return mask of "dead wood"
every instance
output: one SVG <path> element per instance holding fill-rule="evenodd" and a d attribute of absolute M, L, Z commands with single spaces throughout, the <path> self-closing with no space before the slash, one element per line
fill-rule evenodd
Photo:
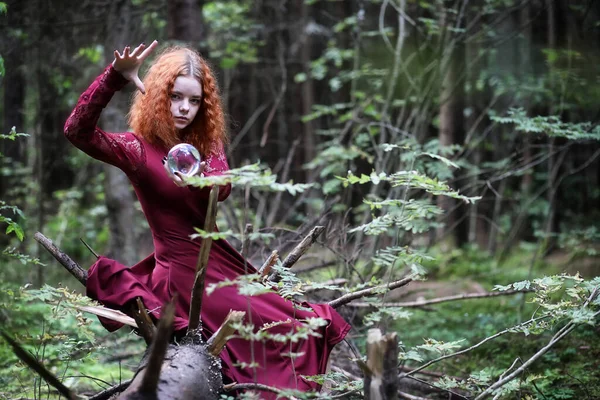
<path fill-rule="evenodd" d="M 397 372 L 398 350 L 398 339 L 395 332 L 390 334 L 383 335 L 379 329 L 370 329 L 367 338 L 367 365 L 368 373 L 365 374 L 364 387 L 365 400 L 394 400 L 398 399 L 398 385 Z"/>
<path fill-rule="evenodd" d="M 267 277 L 270 273 L 273 267 L 279 259 L 279 256 L 277 250 L 274 250 L 261 267 L 260 266 L 259 272 L 262 278 L 263 278 Z"/>
<path fill-rule="evenodd" d="M 48 251 L 54 256 L 54 258 L 60 262 L 82 285 L 86 286 L 87 276 L 87 271 L 80 266 L 68 256 L 55 246 L 52 241 L 39 232 L 34 233 L 34 239 L 44 247 Z"/>
<path fill-rule="evenodd" d="M 150 354 L 144 376 L 141 383 L 140 392 L 149 393 L 155 393 L 157 388 L 161 370 L 169 342 L 172 334 L 175 311 L 175 307 L 176 295 L 163 309 L 157 330 L 149 350 Z"/>
<path fill-rule="evenodd" d="M 152 343 L 155 332 L 155 327 L 153 322 L 148 314 L 144 305 L 140 297 L 136 297 L 136 304 L 131 306 L 131 310 L 133 317 L 136 322 L 140 334 L 144 339 L 147 345 L 149 345 Z"/>
<path fill-rule="evenodd" d="M 337 308 L 343 305 L 345 305 L 356 299 L 371 295 L 371 294 L 380 293 L 381 291 L 392 290 L 396 288 L 404 286 L 410 283 L 413 279 L 412 277 L 408 277 L 401 280 L 396 281 L 388 284 L 380 285 L 370 288 L 356 291 L 342 296 L 337 299 L 330 301 L 328 304 L 334 308 Z"/>
<path fill-rule="evenodd" d="M 128 380 L 117 385 L 113 386 L 98 393 L 88 398 L 88 400 L 107 400 L 116 394 L 120 393 L 127 389 L 130 385 L 132 381 Z"/>
<path fill-rule="evenodd" d="M 251 224 L 246 224 L 244 232 L 244 234 L 241 253 L 244 260 L 246 260 L 248 256 L 249 247 L 250 241 L 250 236 L 253 232 L 253 225 Z"/>
<path fill-rule="evenodd" d="M 212 243 L 212 238 L 203 238 L 197 264 L 195 278 L 191 294 L 188 329 L 188 333 L 194 331 L 200 327 L 200 317 L 202 306 L 202 299 L 204 291 L 204 284 L 206 269 Z M 204 231 L 209 233 L 214 231 L 216 221 L 217 205 L 219 187 L 215 185 L 210 192 L 205 220 Z"/>
<path fill-rule="evenodd" d="M 404 308 L 420 307 L 447 302 L 462 300 L 504 296 L 532 292 L 532 290 L 507 290 L 509 291 L 497 292 L 475 293 L 467 293 L 425 300 L 419 300 L 411 302 L 378 303 L 354 302 L 347 304 L 347 306 L 360 308 L 373 307 L 406 307 Z"/>
<path fill-rule="evenodd" d="M 86 312 L 124 324 L 132 327 L 137 329 L 138 326 L 135 320 L 122 312 L 101 306 L 80 306 L 76 305 L 75 307 L 81 311 Z"/>
<path fill-rule="evenodd" d="M 282 263 L 282 268 L 290 269 L 299 259 L 302 255 L 306 253 L 310 247 L 317 239 L 320 234 L 325 230 L 325 226 L 315 226 L 309 233 L 288 255 Z M 269 279 L 272 281 L 276 282 L 280 279 L 278 273 L 274 272 Z"/>
<path fill-rule="evenodd" d="M 232 325 L 241 322 L 247 312 L 241 311 L 235 311 L 231 310 L 228 314 L 225 320 L 216 332 L 211 336 L 207 342 L 209 354 L 217 358 L 225 346 L 230 337 L 236 330 Z"/>

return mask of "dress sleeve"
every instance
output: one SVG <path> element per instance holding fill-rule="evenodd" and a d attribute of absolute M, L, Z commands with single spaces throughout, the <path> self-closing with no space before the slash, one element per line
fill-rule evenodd
<path fill-rule="evenodd" d="M 102 75 L 98 76 L 85 92 L 81 95 L 75 107 L 64 126 L 64 133 L 67 139 L 78 148 L 94 158 L 113 165 L 121 169 L 130 176 L 135 174 L 138 169 L 145 164 L 145 156 L 142 144 L 138 138 L 132 133 L 107 133 L 96 126 L 101 113 L 115 93 L 126 85 L 128 81 L 117 71 L 111 65 L 106 68 Z"/>
<path fill-rule="evenodd" d="M 225 153 L 224 148 L 222 142 L 214 145 L 210 155 L 205 159 L 206 165 L 204 171 L 204 175 L 209 176 L 220 175 L 224 172 L 229 170 L 229 167 Z M 225 200 L 229 195 L 231 191 L 231 184 L 229 184 L 220 187 L 219 192 L 218 200 L 221 201 Z"/>

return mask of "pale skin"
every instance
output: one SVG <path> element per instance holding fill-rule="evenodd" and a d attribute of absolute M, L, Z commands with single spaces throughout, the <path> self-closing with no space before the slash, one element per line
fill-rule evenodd
<path fill-rule="evenodd" d="M 202 98 L 202 86 L 194 77 L 188 76 L 178 76 L 175 81 L 173 89 L 170 95 L 171 100 L 170 109 L 173 117 L 173 121 L 176 129 L 180 131 L 189 125 L 194 119 L 200 107 Z M 117 71 L 125 78 L 135 84 L 137 88 L 142 94 L 146 93 L 144 85 L 139 76 L 139 70 L 143 62 L 154 49 L 159 45 L 155 39 L 147 48 L 144 42 L 131 51 L 130 46 L 126 46 L 121 54 L 116 49 L 114 52 L 115 58 L 112 64 L 113 68 Z M 178 187 L 187 186 L 184 177 L 177 172 L 174 174 L 166 167 L 166 163 L 163 162 L 166 172 Z M 205 168 L 205 162 L 202 162 L 197 174 L 202 174 Z"/>

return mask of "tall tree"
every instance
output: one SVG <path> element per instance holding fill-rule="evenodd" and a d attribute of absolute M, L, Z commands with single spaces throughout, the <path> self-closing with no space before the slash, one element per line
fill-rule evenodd
<path fill-rule="evenodd" d="M 439 117 L 439 143 L 442 148 L 457 144 L 461 146 L 464 142 L 464 99 L 465 95 L 464 86 L 465 44 L 454 32 L 460 31 L 464 24 L 462 20 L 462 12 L 453 13 L 451 9 L 444 7 L 441 15 L 440 28 L 443 33 L 442 38 L 444 48 L 440 63 L 442 80 L 441 85 Z M 465 243 L 467 239 L 467 228 L 466 209 L 464 205 L 448 197 L 439 197 L 438 206 L 445 212 L 444 229 L 439 229 L 438 234 L 445 235 L 452 233 L 455 240 L 455 244 L 459 246 Z M 457 14 L 456 18 L 450 17 Z"/>
<path fill-rule="evenodd" d="M 204 39 L 205 35 L 205 28 L 203 23 L 202 14 L 203 0 L 171 0 L 167 2 L 167 30 L 169 39 L 193 43 L 196 47 L 200 45 L 200 41 Z"/>
<path fill-rule="evenodd" d="M 128 179 L 124 173 L 115 167 L 102 163 L 105 174 L 104 190 L 105 194 L 105 200 L 108 211 L 110 235 L 107 254 L 112 257 L 128 265 L 132 265 L 140 259 L 137 253 L 137 239 L 135 229 L 135 214 L 134 199 Z M 132 21 L 130 5 L 128 0 L 118 0 L 112 2 L 108 14 L 107 32 L 105 44 L 105 64 L 112 62 L 114 57 L 111 49 L 118 48 L 121 52 L 126 45 L 131 45 L 131 31 Z M 128 127 L 125 117 L 125 111 L 127 107 L 127 100 L 125 92 L 117 93 L 101 116 L 101 122 L 104 129 L 110 132 L 121 132 L 126 131 Z"/>
<path fill-rule="evenodd" d="M 7 134 L 14 126 L 18 132 L 23 132 L 25 127 L 25 116 L 24 112 L 26 83 L 25 74 L 25 44 L 19 32 L 24 29 L 25 9 L 25 3 L 21 1 L 8 2 L 8 11 L 6 15 L 0 15 L 0 34 L 3 38 L 0 45 L 0 53 L 3 57 L 5 73 L 4 77 L 0 77 L 0 86 L 3 92 L 2 122 L 0 126 L 0 134 Z M 0 152 L 5 157 L 2 162 L 9 162 L 12 166 L 25 164 L 24 140 L 16 141 L 2 140 L 0 144 Z M 10 177 L 3 177 L 0 181 L 0 199 L 6 200 L 5 192 L 12 186 Z"/>

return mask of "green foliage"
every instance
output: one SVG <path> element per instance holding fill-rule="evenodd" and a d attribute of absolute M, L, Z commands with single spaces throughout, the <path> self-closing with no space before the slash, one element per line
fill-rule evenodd
<path fill-rule="evenodd" d="M 212 32 L 217 39 L 209 42 L 211 57 L 220 60 L 220 67 L 227 70 L 232 69 L 241 64 L 253 64 L 258 61 L 257 56 L 258 50 L 263 44 L 258 35 L 258 26 L 250 16 L 252 2 L 247 0 L 238 0 L 225 2 L 216 1 L 205 3 L 202 8 L 204 19 L 209 25 Z"/>
<path fill-rule="evenodd" d="M 10 218 L 0 214 L 0 223 L 4 223 L 8 225 L 5 232 L 7 234 L 14 233 L 19 240 L 23 242 L 24 234 L 23 230 L 19 224 Z M 24 218 L 24 216 L 20 209 L 14 206 L 9 206 L 4 202 L 0 200 L 0 212 L 11 211 L 13 214 Z"/>
<path fill-rule="evenodd" d="M 506 117 L 491 116 L 492 120 L 505 124 L 514 124 L 516 130 L 528 133 L 542 133 L 550 137 L 560 137 L 572 140 L 600 140 L 600 126 L 594 126 L 589 122 L 578 123 L 562 122 L 559 116 L 544 116 L 528 117 L 524 109 L 510 109 Z"/>
<path fill-rule="evenodd" d="M 314 184 L 295 184 L 291 181 L 284 183 L 276 183 L 277 176 L 272 174 L 269 169 L 257 163 L 229 170 L 220 175 L 216 175 L 204 177 L 195 176 L 186 179 L 186 183 L 192 186 L 203 188 L 217 185 L 221 186 L 230 184 L 236 186 L 252 188 L 256 190 L 275 191 L 287 192 L 294 195 L 314 186 Z"/>

